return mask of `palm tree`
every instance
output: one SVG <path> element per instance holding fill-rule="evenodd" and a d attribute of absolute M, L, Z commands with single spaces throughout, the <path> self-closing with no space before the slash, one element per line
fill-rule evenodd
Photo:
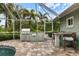
<path fill-rule="evenodd" d="M 35 19 L 35 14 L 36 16 L 35 11 L 36 10 L 31 9 L 30 14 L 30 19 Z"/>
<path fill-rule="evenodd" d="M 45 15 L 49 15 L 46 13 L 42 14 L 39 10 L 38 16 L 41 22 L 42 21 L 43 22 L 48 20 L 48 17 Z M 44 19 L 46 20 L 43 20 Z"/>
<path fill-rule="evenodd" d="M 23 19 L 28 19 L 32 21 L 29 21 L 27 28 L 28 27 L 30 26 L 31 30 L 32 29 L 34 28 L 30 25 L 34 25 L 35 23 L 33 22 L 37 20 L 35 19 L 36 15 L 35 10 L 31 9 L 31 10 L 24 9 L 20 9 L 19 11 L 21 16 L 22 16 Z"/>
<path fill-rule="evenodd" d="M 19 12 L 20 16 L 24 19 L 30 15 L 29 10 L 25 9 L 20 9 Z"/>

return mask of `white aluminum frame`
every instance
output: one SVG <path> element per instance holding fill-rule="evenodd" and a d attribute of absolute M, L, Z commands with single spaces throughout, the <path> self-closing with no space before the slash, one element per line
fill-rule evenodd
<path fill-rule="evenodd" d="M 66 28 L 72 28 L 74 25 L 74 17 L 72 16 L 66 19 Z M 68 25 L 68 20 L 71 19 L 72 19 L 73 24 L 72 25 Z"/>

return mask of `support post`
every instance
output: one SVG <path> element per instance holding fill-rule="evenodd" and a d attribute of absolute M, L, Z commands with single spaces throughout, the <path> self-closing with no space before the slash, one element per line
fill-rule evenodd
<path fill-rule="evenodd" d="M 12 20 L 13 24 L 13 39 L 15 39 L 14 34 L 14 20 Z"/>
<path fill-rule="evenodd" d="M 59 35 L 55 34 L 55 47 L 58 48 L 59 48 L 60 44 L 58 43 L 60 42 L 59 39 Z"/>
<path fill-rule="evenodd" d="M 45 30 L 45 20 L 44 23 L 44 35 L 46 31 Z"/>
<path fill-rule="evenodd" d="M 37 33 L 38 31 L 38 21 L 37 23 Z"/>
<path fill-rule="evenodd" d="M 53 20 L 52 22 L 52 33 L 53 31 Z"/>
<path fill-rule="evenodd" d="M 20 41 L 21 39 L 21 18 L 20 20 Z"/>

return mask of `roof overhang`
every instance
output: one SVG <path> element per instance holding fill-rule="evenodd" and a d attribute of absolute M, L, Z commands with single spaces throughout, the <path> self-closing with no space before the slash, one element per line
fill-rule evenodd
<path fill-rule="evenodd" d="M 61 18 L 74 11 L 78 9 L 79 7 L 79 3 L 76 3 L 72 5 L 67 9 L 59 15 L 59 18 Z M 58 17 L 54 18 L 57 19 L 57 18 Z"/>

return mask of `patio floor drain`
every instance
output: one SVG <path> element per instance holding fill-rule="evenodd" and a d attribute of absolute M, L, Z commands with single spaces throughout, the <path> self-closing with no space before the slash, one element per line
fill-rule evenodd
<path fill-rule="evenodd" d="M 12 46 L 0 45 L 0 56 L 14 56 L 16 52 L 16 49 L 13 47 Z"/>

